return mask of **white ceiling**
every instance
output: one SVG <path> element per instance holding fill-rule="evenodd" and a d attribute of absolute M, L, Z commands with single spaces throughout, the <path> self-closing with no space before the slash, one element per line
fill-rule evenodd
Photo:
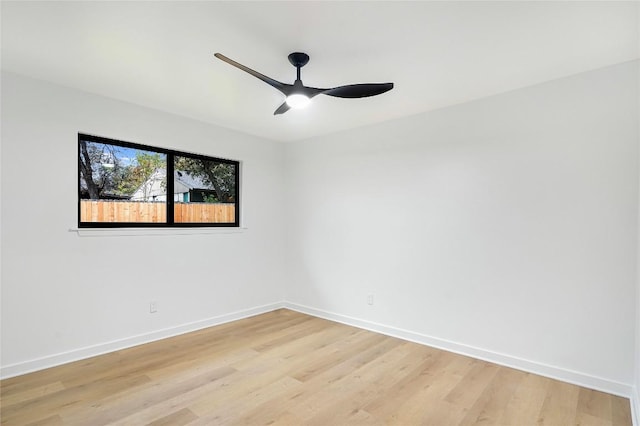
<path fill-rule="evenodd" d="M 54 2 L 1 2 L 2 27 L 2 69 L 239 130 L 278 141 L 294 141 L 431 110 L 634 59 L 639 59 L 638 22 L 640 3 L 634 2 L 271 2 Z M 296 72 L 286 58 L 291 51 L 305 51 L 312 58 L 301 74 L 305 85 L 328 87 L 361 82 L 395 82 L 395 88 L 386 94 L 366 99 L 341 99 L 318 95 L 309 108 L 274 117 L 273 112 L 283 101 L 283 95 L 259 80 L 213 57 L 216 51 L 280 81 L 292 83 Z"/>

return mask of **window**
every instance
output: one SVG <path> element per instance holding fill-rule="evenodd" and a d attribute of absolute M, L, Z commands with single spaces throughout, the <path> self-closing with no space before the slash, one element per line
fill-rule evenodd
<path fill-rule="evenodd" d="M 130 227 L 239 226 L 239 162 L 120 141 L 82 134 L 78 134 L 78 227 Z"/>

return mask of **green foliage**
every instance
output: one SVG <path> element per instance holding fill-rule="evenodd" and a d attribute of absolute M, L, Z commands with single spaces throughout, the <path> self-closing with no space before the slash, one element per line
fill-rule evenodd
<path fill-rule="evenodd" d="M 213 195 L 209 194 L 204 194 L 203 197 L 203 202 L 206 203 L 218 203 L 219 201 L 217 197 Z"/>
<path fill-rule="evenodd" d="M 214 199 L 217 201 L 205 201 L 208 202 L 234 202 L 233 197 L 235 193 L 235 178 L 237 171 L 234 166 L 230 164 L 211 161 L 206 161 L 201 159 L 179 156 L 175 156 L 175 169 L 188 173 L 189 175 L 201 178 L 203 182 L 216 192 L 216 197 L 207 199 Z"/>
<path fill-rule="evenodd" d="M 165 161 L 159 153 L 148 153 L 140 151 L 136 153 L 136 164 L 130 165 L 124 169 L 121 178 L 118 183 L 118 191 L 127 195 L 131 195 L 147 181 L 153 174 L 156 170 L 166 168 Z M 166 187 L 166 177 L 163 181 L 163 187 Z"/>

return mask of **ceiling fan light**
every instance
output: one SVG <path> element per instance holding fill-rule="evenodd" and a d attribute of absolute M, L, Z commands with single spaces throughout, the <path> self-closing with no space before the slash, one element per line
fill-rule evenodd
<path fill-rule="evenodd" d="M 286 99 L 286 102 L 288 106 L 294 109 L 301 109 L 307 107 L 310 102 L 310 98 L 302 94 L 297 93 L 289 95 Z"/>

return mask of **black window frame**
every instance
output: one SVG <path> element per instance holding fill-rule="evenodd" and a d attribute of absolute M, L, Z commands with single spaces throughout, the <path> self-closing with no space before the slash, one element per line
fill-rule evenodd
<path fill-rule="evenodd" d="M 77 154 L 78 163 L 77 180 L 78 199 L 77 204 L 77 218 L 78 228 L 192 228 L 215 227 L 240 227 L 240 162 L 238 161 L 152 146 L 82 133 L 78 133 Z M 166 155 L 167 188 L 166 213 L 166 222 L 81 222 L 81 211 L 82 189 L 81 182 L 81 141 L 99 143 L 152 152 Z M 228 164 L 235 166 L 235 191 L 234 195 L 235 213 L 234 222 L 174 222 L 174 197 L 169 195 L 174 193 L 174 156 L 180 156 Z"/>

